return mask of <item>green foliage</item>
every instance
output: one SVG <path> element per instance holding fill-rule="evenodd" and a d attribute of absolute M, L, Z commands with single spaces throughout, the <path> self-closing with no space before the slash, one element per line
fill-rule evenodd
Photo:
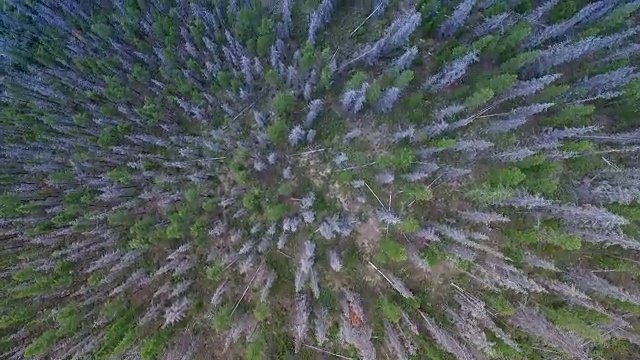
<path fill-rule="evenodd" d="M 413 92 L 402 98 L 402 101 L 400 107 L 405 112 L 407 119 L 413 123 L 422 125 L 428 123 L 432 120 L 428 113 L 424 112 L 426 94 L 422 92 Z"/>
<path fill-rule="evenodd" d="M 91 120 L 89 114 L 85 113 L 79 113 L 72 116 L 73 123 L 79 126 L 86 126 L 90 124 Z"/>
<path fill-rule="evenodd" d="M 82 319 L 82 314 L 76 305 L 72 303 L 64 308 L 58 313 L 56 315 L 56 321 L 58 324 L 58 329 L 56 332 L 56 337 L 61 337 L 63 336 L 75 334 L 76 330 L 80 327 Z"/>
<path fill-rule="evenodd" d="M 25 267 L 17 271 L 12 275 L 12 279 L 16 281 L 17 282 L 25 282 L 31 280 L 36 277 L 38 273 L 34 268 L 30 267 Z"/>
<path fill-rule="evenodd" d="M 587 156 L 572 158 L 567 160 L 566 164 L 572 172 L 576 175 L 583 175 L 592 174 L 608 167 L 608 164 L 603 160 L 601 156 L 597 155 L 590 155 L 592 156 Z"/>
<path fill-rule="evenodd" d="M 230 165 L 230 169 L 235 178 L 239 183 L 246 184 L 249 176 L 248 171 L 245 165 L 248 161 L 249 157 L 249 153 L 246 149 L 240 148 L 234 152 L 232 161 Z"/>
<path fill-rule="evenodd" d="M 34 313 L 30 308 L 26 307 L 21 307 L 14 309 L 12 309 L 6 313 L 0 315 L 0 329 L 2 330 L 9 329 L 14 326 L 19 325 L 27 321 L 33 317 Z"/>
<path fill-rule="evenodd" d="M 231 313 L 233 309 L 231 304 L 226 304 L 218 308 L 213 317 L 213 321 L 212 325 L 215 330 L 219 333 L 226 331 L 232 324 L 232 320 Z"/>
<path fill-rule="evenodd" d="M 621 359 L 632 358 L 634 353 L 638 352 L 631 343 L 623 339 L 610 339 L 606 342 L 601 344 L 594 344 L 596 345 L 589 355 L 596 359 L 605 359 L 613 355 L 616 356 L 620 356 Z"/>
<path fill-rule="evenodd" d="M 435 243 L 431 243 L 428 247 L 422 254 L 422 258 L 431 266 L 436 266 L 443 261 L 447 260 L 447 252 L 439 244 Z"/>
<path fill-rule="evenodd" d="M 285 196 L 283 197 L 289 196 L 293 193 L 294 189 L 294 183 L 290 181 L 285 181 L 278 187 L 277 192 L 279 196 Z"/>
<path fill-rule="evenodd" d="M 546 177 L 542 176 L 538 177 L 527 177 L 526 181 L 523 184 L 524 187 L 534 194 L 541 194 L 548 198 L 554 197 L 558 189 L 560 183 L 560 179 L 553 174 L 551 174 Z"/>
<path fill-rule="evenodd" d="M 107 40 L 110 36 L 111 29 L 108 25 L 100 23 L 96 23 L 96 24 L 91 25 L 91 31 L 97 35 Z"/>
<path fill-rule="evenodd" d="M 634 79 L 624 86 L 623 91 L 623 96 L 622 101 L 624 105 L 633 107 L 633 110 L 637 111 L 640 110 L 640 79 Z"/>
<path fill-rule="evenodd" d="M 204 269 L 206 278 L 213 283 L 217 283 L 221 280 L 221 276 L 223 272 L 223 267 L 220 265 L 213 265 L 211 266 L 206 266 Z"/>
<path fill-rule="evenodd" d="M 391 168 L 399 172 L 405 172 L 409 170 L 414 162 L 416 158 L 415 154 L 411 149 L 407 148 L 400 148 L 392 153 L 380 155 L 376 161 L 377 165 L 383 168 Z"/>
<path fill-rule="evenodd" d="M 177 222 L 172 222 L 167 226 L 165 234 L 166 238 L 171 239 L 178 239 L 182 237 L 183 235 L 183 225 Z"/>
<path fill-rule="evenodd" d="M 316 58 L 313 45 L 311 43 L 307 42 L 304 48 L 302 53 L 301 64 L 304 69 L 308 69 L 312 67 L 314 63 Z"/>
<path fill-rule="evenodd" d="M 621 215 L 627 219 L 631 222 L 636 222 L 640 223 L 640 205 L 634 204 L 630 205 L 612 204 L 608 204 L 608 208 L 615 213 Z"/>
<path fill-rule="evenodd" d="M 403 191 L 403 195 L 410 201 L 428 201 L 433 198 L 433 194 L 430 188 L 426 186 L 422 185 L 408 185 Z"/>
<path fill-rule="evenodd" d="M 373 82 L 373 83 L 369 88 L 366 94 L 366 100 L 368 104 L 374 104 L 379 100 L 382 93 L 382 88 L 379 82 L 377 80 Z"/>
<path fill-rule="evenodd" d="M 488 293 L 484 299 L 486 304 L 487 304 L 488 308 L 496 312 L 500 315 L 504 317 L 508 317 L 514 315 L 516 310 L 506 298 L 502 295 L 498 293 Z"/>
<path fill-rule="evenodd" d="M 487 50 L 485 51 L 490 51 L 494 49 L 498 42 L 498 38 L 496 36 L 492 35 L 486 35 L 472 43 L 472 47 L 478 51 L 481 52 Z"/>
<path fill-rule="evenodd" d="M 258 211 L 261 206 L 261 201 L 263 196 L 263 192 L 258 188 L 254 188 L 245 194 L 242 200 L 243 207 L 250 211 Z"/>
<path fill-rule="evenodd" d="M 50 349 L 54 346 L 56 339 L 55 330 L 49 330 L 40 335 L 39 337 L 34 340 L 25 348 L 24 355 L 29 358 L 39 356 L 45 354 Z"/>
<path fill-rule="evenodd" d="M 260 14 L 256 11 L 250 8 L 242 8 L 238 10 L 237 18 L 231 17 L 231 12 L 227 16 L 229 17 L 229 21 L 233 21 L 234 29 L 234 33 L 241 39 L 245 41 L 255 34 L 256 27 L 258 22 L 260 18 Z"/>
<path fill-rule="evenodd" d="M 267 359 L 267 343 L 262 329 L 258 329 L 256 334 L 253 335 L 251 341 L 247 344 L 245 352 L 245 360 L 260 360 Z"/>
<path fill-rule="evenodd" d="M 417 219 L 410 218 L 406 219 L 405 219 L 398 224 L 398 229 L 403 232 L 406 233 L 412 233 L 416 232 L 420 230 L 420 224 Z"/>
<path fill-rule="evenodd" d="M 477 203 L 483 204 L 487 204 L 506 200 L 512 197 L 516 193 L 512 188 L 504 187 L 494 187 L 484 184 L 477 187 L 473 188 L 466 193 L 466 196 L 473 201 Z"/>
<path fill-rule="evenodd" d="M 265 74 L 265 82 L 273 87 L 275 87 L 279 84 L 280 80 L 278 73 L 273 69 L 268 69 Z"/>
<path fill-rule="evenodd" d="M 170 338 L 168 332 L 162 330 L 154 332 L 154 334 L 145 340 L 141 345 L 140 354 L 143 360 L 155 360 L 159 359 L 162 354 L 164 349 L 168 343 Z"/>
<path fill-rule="evenodd" d="M 208 231 L 207 222 L 207 217 L 203 217 L 196 220 L 189 228 L 189 232 L 191 236 L 198 244 L 202 244 L 206 240 Z"/>
<path fill-rule="evenodd" d="M 561 150 L 569 152 L 582 153 L 593 150 L 595 146 L 592 142 L 584 140 L 578 141 L 564 141 L 560 148 Z"/>
<path fill-rule="evenodd" d="M 393 323 L 398 324 L 402 316 L 402 308 L 394 302 L 388 298 L 383 296 L 378 299 L 378 307 L 381 311 L 383 315 Z"/>
<path fill-rule="evenodd" d="M 522 247 L 516 244 L 517 245 L 508 245 L 502 246 L 502 252 L 504 256 L 512 260 L 513 264 L 519 267 L 526 266 L 525 262 L 525 254 Z"/>
<path fill-rule="evenodd" d="M 536 194 L 541 194 L 548 198 L 553 197 L 557 190 L 560 182 L 560 173 L 562 169 L 560 164 L 549 162 L 542 162 L 542 163 L 529 166 L 525 168 L 520 163 L 519 166 L 522 169 L 526 176 L 523 186 L 531 193 Z M 541 155 L 537 155 L 531 158 L 533 158 L 543 156 Z"/>
<path fill-rule="evenodd" d="M 105 77 L 106 86 L 103 93 L 107 98 L 114 100 L 123 100 L 127 98 L 128 94 L 127 88 L 122 85 L 117 78 L 113 77 Z"/>
<path fill-rule="evenodd" d="M 476 109 L 490 100 L 494 97 L 495 93 L 494 91 L 488 88 L 483 88 L 473 93 L 465 102 L 465 106 L 470 109 Z"/>
<path fill-rule="evenodd" d="M 73 171 L 69 170 L 65 170 L 63 171 L 59 171 L 50 173 L 49 176 L 49 180 L 54 183 L 61 184 L 67 183 L 73 180 L 74 176 L 74 175 Z"/>
<path fill-rule="evenodd" d="M 602 343 L 607 339 L 594 325 L 611 322 L 609 318 L 594 311 L 573 307 L 563 307 L 561 308 L 547 308 L 544 312 L 549 320 L 562 329 L 574 332 L 583 338 L 587 339 L 596 343 Z"/>
<path fill-rule="evenodd" d="M 13 195 L 0 195 L 0 217 L 5 218 L 12 218 L 19 215 L 17 209 L 20 205 L 20 201 L 17 196 Z"/>
<path fill-rule="evenodd" d="M 346 90 L 347 89 L 354 89 L 358 88 L 366 81 L 367 81 L 368 77 L 366 73 L 361 71 L 358 71 L 353 74 L 349 80 L 345 85 Z"/>
<path fill-rule="evenodd" d="M 569 106 L 560 111 L 556 116 L 547 118 L 544 119 L 543 124 L 547 126 L 559 128 L 570 127 L 579 127 L 591 125 L 591 115 L 595 109 L 595 105 L 588 105 L 578 104 Z"/>
<path fill-rule="evenodd" d="M 487 89 L 491 89 L 495 93 L 499 93 L 507 90 L 511 88 L 516 82 L 518 78 L 516 74 L 510 74 L 506 73 L 508 74 L 503 74 L 492 77 L 482 84 Z"/>
<path fill-rule="evenodd" d="M 577 13 L 581 6 L 580 1 L 571 0 L 573 1 L 562 1 L 553 7 L 549 12 L 549 19 L 550 23 L 554 24 L 559 23 L 563 21 L 568 19 L 576 13 Z"/>
<path fill-rule="evenodd" d="M 455 47 L 449 51 L 445 51 L 441 52 L 441 54 L 437 59 L 437 63 L 441 66 L 448 62 L 463 56 L 471 50 L 469 46 L 465 44 L 463 44 Z"/>
<path fill-rule="evenodd" d="M 286 203 L 282 203 L 280 204 L 276 204 L 268 206 L 265 213 L 267 219 L 272 222 L 277 221 L 279 220 L 289 212 L 289 207 Z"/>
<path fill-rule="evenodd" d="M 202 209 L 206 212 L 211 212 L 215 211 L 218 206 L 218 200 L 216 199 L 206 199 L 202 204 Z"/>
<path fill-rule="evenodd" d="M 99 314 L 104 317 L 112 317 L 125 309 L 125 306 L 121 299 L 115 298 L 107 301 L 103 303 L 100 309 Z"/>
<path fill-rule="evenodd" d="M 529 36 L 532 30 L 532 26 L 526 21 L 522 21 L 511 28 L 507 34 L 496 46 L 497 50 L 501 53 L 507 53 L 518 47 L 522 42 L 525 39 Z"/>
<path fill-rule="evenodd" d="M 115 169 L 109 172 L 108 176 L 111 181 L 123 184 L 127 184 L 131 182 L 132 178 L 129 169 L 124 167 L 120 167 L 122 168 Z"/>
<path fill-rule="evenodd" d="M 98 285 L 103 278 L 103 275 L 100 273 L 96 271 L 91 274 L 87 280 L 87 284 L 92 287 L 94 287 Z"/>
<path fill-rule="evenodd" d="M 626 258 L 611 254 L 598 253 L 593 255 L 592 259 L 590 259 L 594 267 L 600 270 L 606 271 L 611 270 L 614 272 L 620 272 L 624 271 L 634 275 L 640 275 L 640 264 L 633 262 L 627 260 Z"/>
<path fill-rule="evenodd" d="M 517 163 L 518 168 L 525 170 L 537 167 L 543 165 L 547 160 L 547 158 L 545 154 L 536 154 L 531 156 L 530 156 L 522 160 Z"/>
<path fill-rule="evenodd" d="M 114 348 L 109 355 L 112 358 L 116 358 L 123 355 L 124 353 L 134 345 L 139 336 L 137 328 L 133 327 L 126 331 L 124 335 Z"/>
<path fill-rule="evenodd" d="M 538 50 L 534 50 L 525 52 L 516 55 L 502 64 L 500 70 L 507 73 L 516 72 L 524 66 L 533 62 L 539 55 L 540 51 Z"/>
<path fill-rule="evenodd" d="M 347 171 L 339 171 L 337 174 L 337 180 L 342 183 L 344 184 L 348 184 L 349 183 L 353 180 L 353 175 L 351 172 Z"/>
<path fill-rule="evenodd" d="M 225 88 L 230 87 L 231 82 L 233 78 L 231 74 L 226 71 L 222 70 L 216 74 L 216 81 L 217 85 L 221 88 Z"/>
<path fill-rule="evenodd" d="M 635 316 L 640 315 L 640 305 L 635 304 L 631 302 L 627 301 L 620 300 L 612 297 L 607 297 L 605 301 L 613 308 L 621 312 L 633 314 Z"/>
<path fill-rule="evenodd" d="M 184 191 L 184 196 L 185 200 L 188 204 L 198 202 L 202 195 L 202 190 L 196 186 L 191 186 Z"/>
<path fill-rule="evenodd" d="M 98 357 L 106 357 L 114 351 L 133 327 L 134 325 L 134 309 L 129 309 L 125 311 L 118 317 L 107 327 L 104 340 L 101 343 L 101 345 L 97 353 Z"/>
<path fill-rule="evenodd" d="M 381 239 L 379 243 L 379 248 L 375 258 L 382 263 L 391 262 L 404 262 L 407 258 L 407 252 L 405 248 L 397 242 L 386 237 Z"/>
<path fill-rule="evenodd" d="M 557 246 L 565 250 L 577 250 L 581 248 L 581 239 L 579 236 L 566 234 L 557 226 L 549 225 L 539 230 L 539 238 L 540 240 Z"/>
<path fill-rule="evenodd" d="M 492 188 L 513 188 L 525 180 L 526 176 L 519 168 L 515 167 L 511 167 L 509 168 L 499 169 L 492 171 L 489 175 L 488 182 Z"/>
<path fill-rule="evenodd" d="M 503 232 L 504 238 L 510 243 L 516 245 L 530 245 L 535 244 L 538 240 L 538 236 L 536 230 L 520 230 L 514 229 L 508 228 L 510 229 L 504 229 Z"/>
<path fill-rule="evenodd" d="M 564 94 L 571 88 L 567 85 L 563 84 L 553 84 L 544 88 L 541 92 L 534 96 L 532 101 L 539 102 L 554 102 L 561 98 L 563 94 Z"/>
<path fill-rule="evenodd" d="M 332 72 L 329 66 L 327 65 L 323 67 L 320 73 L 320 80 L 319 80 L 317 88 L 325 90 L 329 89 L 332 83 Z"/>
<path fill-rule="evenodd" d="M 260 301 L 256 306 L 253 311 L 253 313 L 255 317 L 258 321 L 263 321 L 267 319 L 270 315 L 270 307 L 268 302 L 266 301 Z"/>
<path fill-rule="evenodd" d="M 285 142 L 288 135 L 287 128 L 287 123 L 283 120 L 277 120 L 269 125 L 266 130 L 267 136 L 270 141 L 276 144 L 281 144 Z"/>
<path fill-rule="evenodd" d="M 460 284 L 473 296 L 485 300 L 489 311 L 519 345 L 518 353 L 487 330 L 495 351 L 486 358 L 524 360 L 568 354 L 548 352 L 548 340 L 511 328 L 506 320 L 524 300 L 539 309 L 563 331 L 573 331 L 591 343 L 583 347 L 594 358 L 637 358 L 637 345 L 610 339 L 596 325 L 610 321 L 605 315 L 568 305 L 554 294 L 488 293 L 474 277 L 475 262 L 453 260 L 449 244 L 408 236 L 431 224 L 448 224 L 464 231 L 490 234 L 492 246 L 533 279 L 563 279 L 561 274 L 530 267 L 523 257 L 528 252 L 552 259 L 560 266 L 606 271 L 607 280 L 625 288 L 640 276 L 640 267 L 623 249 L 584 242 L 561 220 L 495 204 L 522 190 L 565 204 L 587 202 L 571 187 L 585 179 L 603 180 L 601 169 L 636 166 L 630 145 L 614 139 L 622 132 L 635 129 L 640 111 L 640 79 L 610 89 L 622 92 L 616 98 L 579 103 L 590 91 L 574 87 L 577 81 L 627 66 L 638 66 L 637 54 L 601 65 L 598 61 L 634 43 L 634 38 L 611 42 L 607 47 L 549 70 L 565 75 L 537 93 L 505 100 L 472 123 L 431 138 L 424 126 L 437 124 L 437 110 L 453 104 L 464 104 L 465 110 L 445 120 L 450 123 L 492 104 L 516 84 L 550 72 L 534 66 L 540 54 L 559 43 L 626 31 L 637 22 L 637 5 L 619 0 L 602 18 L 585 21 L 536 47 L 522 46 L 532 33 L 574 16 L 589 0 L 564 0 L 534 22 L 528 13 L 543 1 L 499 1 L 487 8 L 478 2 L 453 37 L 441 38 L 437 30 L 462 1 L 418 0 L 414 4 L 421 16 L 420 29 L 398 48 L 385 41 L 377 58 L 363 59 L 361 50 L 388 34 L 399 14 L 397 2 L 364 22 L 353 37 L 348 33 L 373 11 L 348 1 L 335 5 L 330 23 L 323 20 L 314 43 L 306 42 L 309 17 L 322 0 L 296 1 L 291 10 L 290 37 L 276 44 L 276 23 L 281 38 L 284 11 L 260 1 L 185 1 L 186 8 L 171 1 L 123 0 L 118 9 L 101 3 L 84 9 L 88 16 L 49 9 L 62 17 L 55 20 L 33 1 L 10 3 L 2 8 L 10 20 L 3 57 L 2 143 L 4 168 L 0 177 L 0 232 L 9 256 L 1 256 L 0 303 L 0 353 L 24 347 L 24 358 L 53 358 L 91 332 L 93 318 L 104 319 L 99 342 L 87 359 L 120 359 L 131 349 L 147 360 L 163 358 L 186 330 L 210 343 L 196 345 L 195 358 L 216 347 L 247 311 L 259 322 L 254 334 L 241 339 L 221 357 L 255 359 L 313 359 L 324 355 L 307 347 L 295 352 L 289 324 L 300 238 L 316 242 L 316 266 L 326 267 L 329 250 L 338 251 L 344 263 L 342 272 L 323 272 L 320 299 L 311 300 L 313 308 L 323 303 L 336 318 L 344 287 L 358 293 L 376 335 L 383 336 L 382 321 L 401 324 L 403 311 L 421 321 L 416 310 L 428 313 L 457 340 L 462 339 L 441 309 L 452 304 L 449 282 Z M 366 189 L 355 189 L 352 180 L 363 180 L 374 186 L 373 177 L 382 170 L 396 173 L 396 182 L 372 189 L 403 221 L 381 230 L 382 239 L 373 239 L 373 260 L 391 274 L 405 278 L 417 297 L 405 300 L 386 286 L 374 287 L 361 279 L 370 253 L 356 244 L 360 227 L 379 206 Z M 246 244 L 262 240 L 267 227 L 277 224 L 276 239 L 282 231 L 282 219 L 300 211 L 295 199 L 312 190 L 316 194 L 316 224 L 304 224 L 283 249 L 261 251 L 250 256 L 279 276 L 265 302 L 255 297 L 264 284 L 250 281 L 249 260 L 222 261 Z M 545 127 L 563 128 L 598 124 L 605 139 L 564 138 L 559 149 L 576 157 L 564 159 L 538 154 L 510 164 L 483 153 L 472 159 L 452 150 L 461 139 L 485 138 L 494 142 L 496 153 L 534 146 Z M 95 309 L 84 306 L 87 296 L 110 292 L 110 277 L 119 284 L 140 270 L 152 275 L 169 262 L 179 246 L 190 243 L 194 269 L 104 297 Z M 322 116 L 314 125 L 319 153 L 296 157 L 287 141 L 290 130 L 305 119 L 310 98 L 324 101 Z M 516 131 L 501 135 L 484 132 L 495 116 L 538 102 L 552 102 L 556 105 Z M 166 308 L 186 295 L 192 302 L 188 319 L 165 330 L 161 316 L 150 324 L 138 325 L 137 321 L 150 304 Z M 403 176 L 434 160 L 443 167 L 470 168 L 473 174 L 462 184 L 434 176 L 433 189 L 424 182 L 408 182 Z M 423 91 L 418 84 L 434 74 L 446 78 L 462 70 L 442 67 L 474 50 L 480 55 L 463 76 L 436 92 Z M 355 223 L 353 235 L 331 242 L 317 235 L 317 223 L 336 213 Z M 457 210 L 506 212 L 512 222 L 490 227 L 455 221 Z M 629 238 L 640 237 L 640 204 L 596 204 L 624 217 L 631 223 L 620 228 Z M 345 117 L 339 109 L 345 90 L 360 88 L 364 82 L 370 83 L 362 113 Z M 414 359 L 454 359 L 435 339 L 407 334 L 418 348 Z M 407 241 L 415 245 L 440 279 L 420 279 L 408 265 Z M 119 273 L 114 267 L 121 258 L 96 271 L 84 271 L 106 254 L 138 250 L 142 255 Z M 332 322 L 324 348 L 354 359 L 360 357 L 353 345 L 341 350 L 340 325 Z M 640 306 L 595 294 L 594 301 L 610 312 L 640 315 Z M 173 282 L 194 281 L 184 295 L 151 299 L 151 295 L 171 277 Z M 480 21 L 507 12 L 513 20 L 479 38 L 472 36 Z M 403 88 L 402 96 L 389 113 L 380 114 L 375 105 L 389 86 Z M 393 67 L 393 60 L 414 44 L 420 53 L 406 71 Z M 350 170 L 323 171 L 338 151 L 348 153 Z M 218 307 L 209 308 L 210 292 L 224 281 L 230 292 Z M 251 165 L 274 151 L 279 163 L 260 173 Z M 279 71 L 279 61 L 295 68 L 299 76 L 294 87 Z M 391 133 L 414 126 L 418 139 L 391 141 Z M 266 129 L 252 120 L 253 111 L 269 116 Z M 364 133 L 357 139 L 343 142 L 345 132 L 358 128 Z M 113 187 L 123 189 L 127 195 L 103 201 Z M 221 220 L 227 229 L 223 236 L 209 235 Z M 290 180 L 279 176 L 288 164 L 295 172 Z M 350 215 L 344 201 L 362 200 Z M 8 339 L 22 329 L 29 336 L 17 342 Z M 242 237 L 242 243 L 227 244 L 230 233 Z M 383 356 L 384 338 L 371 339 Z M 429 160 L 419 149 L 440 149 Z M 272 44 L 280 53 L 280 60 L 270 59 Z M 13 32 L 27 28 L 27 37 Z M 249 216 L 235 216 L 245 209 Z"/>
<path fill-rule="evenodd" d="M 567 234 L 562 231 L 559 224 L 553 221 L 546 221 L 543 226 L 538 229 L 517 230 L 513 229 L 505 229 L 503 232 L 505 240 L 515 245 L 533 245 L 539 242 L 551 244 L 570 251 L 581 249 L 581 238 L 578 236 Z"/>
<path fill-rule="evenodd" d="M 162 113 L 160 105 L 158 102 L 150 98 L 145 98 L 145 102 L 142 108 L 138 109 L 138 113 L 150 124 L 158 124 L 162 118 Z"/>
<path fill-rule="evenodd" d="M 135 220 L 128 211 L 123 210 L 112 214 L 108 216 L 107 220 L 108 220 L 109 225 L 114 226 L 125 226 L 133 224 Z"/>
<path fill-rule="evenodd" d="M 436 344 L 431 341 L 427 340 L 420 339 L 419 343 L 421 344 L 421 351 L 425 357 L 431 360 L 451 360 L 454 359 L 445 352 L 445 351 L 440 349 Z"/>
<path fill-rule="evenodd" d="M 100 130 L 100 134 L 97 141 L 97 144 L 104 148 L 117 145 L 122 139 L 122 135 L 119 133 L 117 128 L 108 126 Z M 106 116 L 112 116 L 111 114 Z"/>
<path fill-rule="evenodd" d="M 622 88 L 623 93 L 621 97 L 619 98 L 616 116 L 616 120 L 612 125 L 613 129 L 617 131 L 622 131 L 633 130 L 637 125 L 637 119 L 640 113 L 640 79 L 635 79 Z"/>
<path fill-rule="evenodd" d="M 395 86 L 399 88 L 404 88 L 408 86 L 410 84 L 414 77 L 414 72 L 410 70 L 404 70 L 396 79 L 394 85 Z"/>
<path fill-rule="evenodd" d="M 258 30 L 259 36 L 257 40 L 256 46 L 256 50 L 259 55 L 263 57 L 268 56 L 269 52 L 270 46 L 273 42 L 275 31 L 274 32 L 275 25 L 272 19 L 264 17 L 262 21 Z"/>
<path fill-rule="evenodd" d="M 450 138 L 451 139 L 446 138 L 442 138 L 440 139 L 434 140 L 431 145 L 436 148 L 440 148 L 445 149 L 453 147 L 457 143 L 456 139 Z"/>

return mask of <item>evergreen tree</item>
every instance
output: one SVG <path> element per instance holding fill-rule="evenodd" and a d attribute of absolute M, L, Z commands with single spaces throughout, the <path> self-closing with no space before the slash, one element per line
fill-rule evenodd
<path fill-rule="evenodd" d="M 634 327 L 640 299 L 634 280 L 640 268 L 640 171 L 638 166 L 640 94 L 638 29 L 636 22 L 640 1 L 518 1 L 477 0 L 398 2 L 378 0 L 365 4 L 329 0 L 264 2 L 258 1 L 10 1 L 3 2 L 0 24 L 0 290 L 0 357 L 10 359 L 192 359 L 211 353 L 211 343 L 219 344 L 215 358 L 280 359 L 331 355 L 344 358 L 448 359 L 629 358 L 640 352 L 640 335 Z"/>

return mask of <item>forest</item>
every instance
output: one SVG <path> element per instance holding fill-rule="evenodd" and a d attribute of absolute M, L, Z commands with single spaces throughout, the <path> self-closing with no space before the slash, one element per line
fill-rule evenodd
<path fill-rule="evenodd" d="M 358 359 L 367 360 L 640 360 L 640 69 L 640 0 L 0 0 L 0 359 L 81 360 L 267 360 Z"/>

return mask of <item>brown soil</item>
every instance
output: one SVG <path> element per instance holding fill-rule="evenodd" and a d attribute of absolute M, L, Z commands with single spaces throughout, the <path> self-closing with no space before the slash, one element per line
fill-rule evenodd
<path fill-rule="evenodd" d="M 377 247 L 379 239 L 382 235 L 381 228 L 379 221 L 371 213 L 367 222 L 363 223 L 359 226 L 357 230 L 358 234 L 356 241 L 357 245 L 364 253 L 371 256 Z"/>

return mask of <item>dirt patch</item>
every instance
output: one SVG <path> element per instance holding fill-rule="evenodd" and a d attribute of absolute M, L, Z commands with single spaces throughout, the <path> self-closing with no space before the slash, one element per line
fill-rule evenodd
<path fill-rule="evenodd" d="M 337 199 L 342 207 L 345 211 L 351 214 L 355 214 L 359 212 L 361 208 L 361 203 L 350 195 L 347 190 L 342 187 L 340 183 L 335 182 L 329 186 L 329 193 L 330 197 Z"/>
<path fill-rule="evenodd" d="M 382 234 L 381 229 L 380 222 L 371 214 L 366 222 L 361 224 L 357 229 L 358 235 L 356 241 L 356 243 L 363 252 L 368 255 L 372 255 L 377 247 L 380 238 Z"/>
<path fill-rule="evenodd" d="M 432 287 L 433 291 L 439 288 L 448 288 L 451 280 L 457 276 L 460 272 L 460 270 L 456 268 L 454 264 L 453 264 L 448 261 L 442 261 L 437 265 L 431 268 L 430 275 L 428 279 Z"/>
<path fill-rule="evenodd" d="M 164 359 L 168 360 L 182 358 L 187 356 L 190 357 L 196 352 L 197 342 L 197 335 L 193 334 L 191 330 L 187 330 L 183 333 L 175 337 L 172 344 L 169 348 L 169 352 L 165 354 Z"/>
<path fill-rule="evenodd" d="M 365 117 L 361 123 L 361 128 L 364 140 L 368 142 L 370 151 L 374 155 L 378 155 L 383 152 L 382 149 L 388 149 L 390 145 L 390 136 L 391 130 L 388 125 Z"/>
<path fill-rule="evenodd" d="M 382 275 L 381 275 L 374 269 L 369 264 L 363 263 L 359 268 L 359 274 L 362 278 L 358 280 L 366 284 L 377 292 L 380 293 L 389 289 L 390 284 L 386 281 Z"/>
<path fill-rule="evenodd" d="M 321 157 L 323 152 L 317 151 L 319 152 L 311 152 L 307 154 L 293 157 L 289 160 L 299 169 L 304 169 L 306 177 L 307 177 L 312 181 L 314 185 L 320 188 L 324 188 L 327 180 L 331 172 L 331 168 L 323 162 Z"/>

